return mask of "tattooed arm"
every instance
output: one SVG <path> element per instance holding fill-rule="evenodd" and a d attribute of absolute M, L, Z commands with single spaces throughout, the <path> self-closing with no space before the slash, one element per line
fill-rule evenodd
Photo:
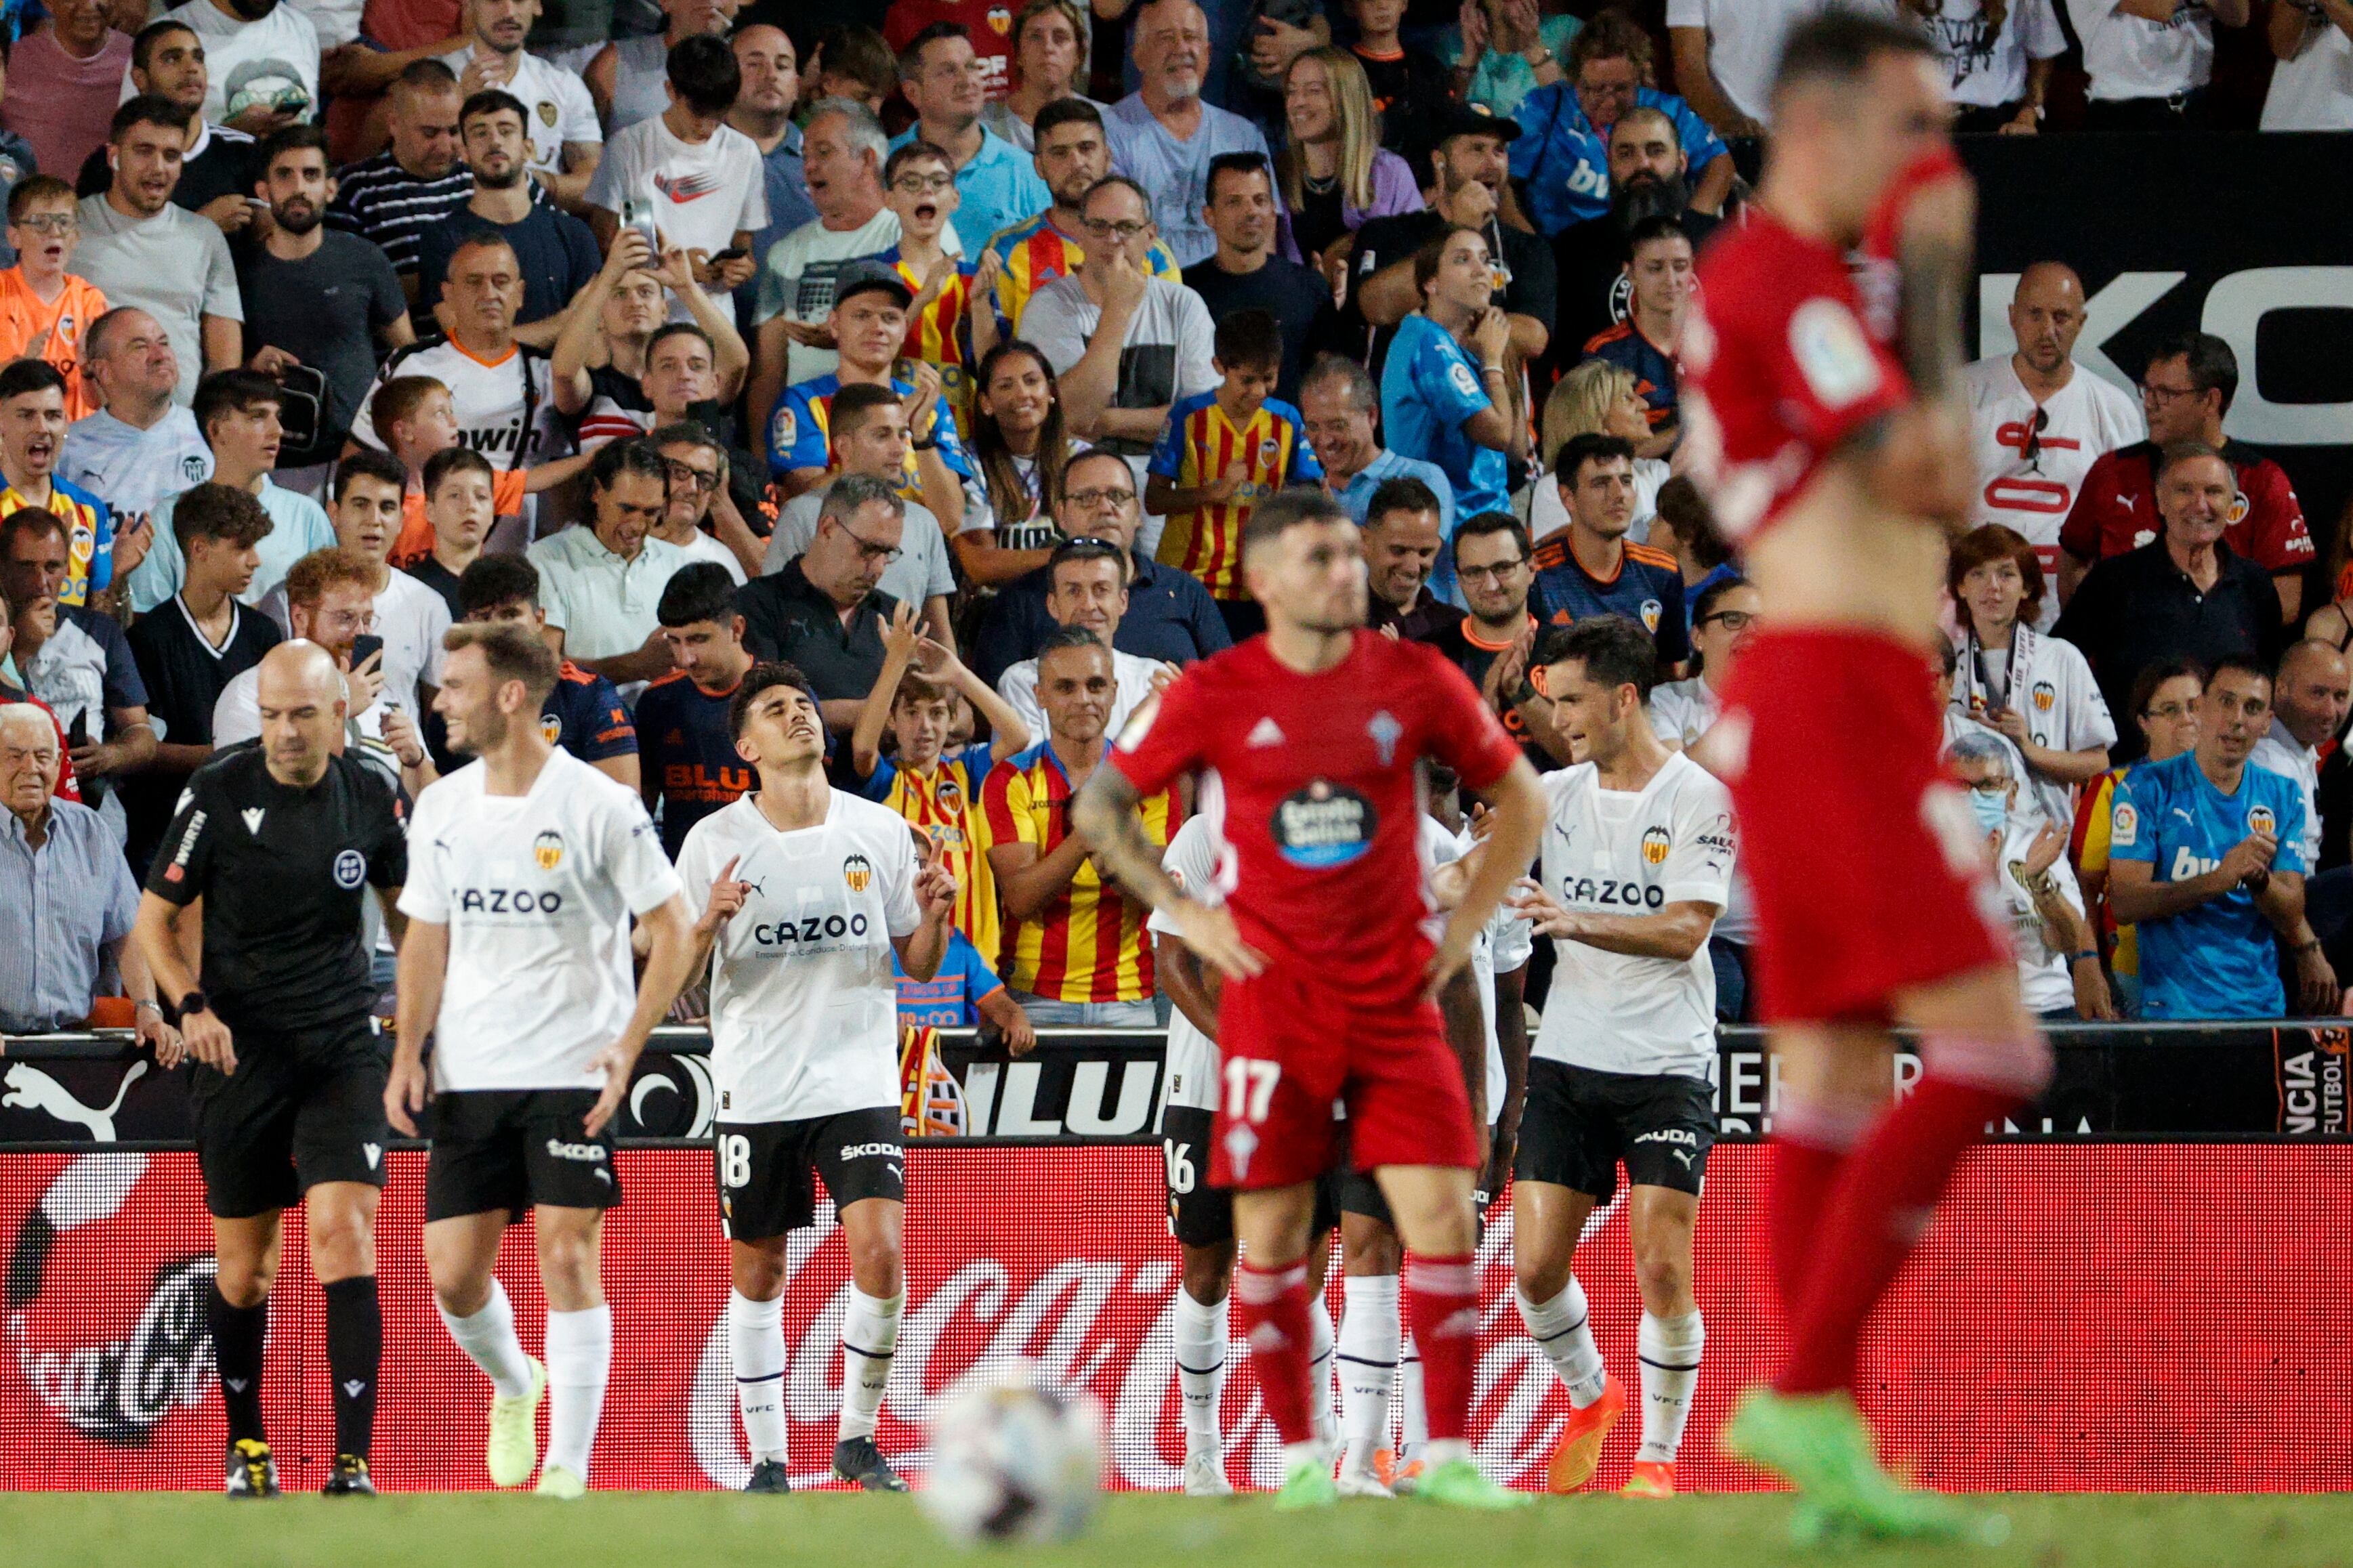
<path fill-rule="evenodd" d="M 1134 894 L 1172 920 L 1185 943 L 1228 979 L 1253 976 L 1264 968 L 1264 958 L 1242 942 L 1229 911 L 1191 900 L 1161 868 L 1161 849 L 1151 843 L 1136 813 L 1141 795 L 1115 765 L 1098 766 L 1071 805 L 1071 825 L 1124 889 Z"/>

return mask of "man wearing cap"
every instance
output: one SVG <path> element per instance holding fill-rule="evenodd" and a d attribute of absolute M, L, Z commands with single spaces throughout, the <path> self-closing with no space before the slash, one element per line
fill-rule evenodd
<path fill-rule="evenodd" d="M 1398 323 L 1422 305 L 1413 277 L 1413 257 L 1425 244 L 1454 226 L 1477 228 L 1497 261 L 1498 285 L 1493 301 L 1506 312 L 1511 326 L 1510 351 L 1514 367 L 1544 353 L 1556 312 L 1556 267 L 1549 245 L 1524 223 L 1510 195 L 1508 145 L 1521 134 L 1517 123 L 1466 104 L 1452 103 L 1440 113 L 1433 153 L 1434 196 L 1426 210 L 1368 220 L 1356 230 L 1349 262 L 1347 308 L 1375 330 L 1374 353 L 1368 367 L 1377 379 Z"/>
<path fill-rule="evenodd" d="M 832 395 L 848 384 L 887 385 L 901 395 L 911 450 L 899 489 L 902 498 L 923 504 L 947 531 L 959 527 L 964 515 L 964 487 L 973 476 L 950 413 L 940 398 L 939 372 L 928 363 L 914 363 L 912 382 L 893 376 L 893 366 L 905 338 L 913 292 L 893 266 L 875 261 L 856 261 L 840 271 L 828 323 L 839 352 L 835 371 L 786 387 L 768 418 L 770 471 L 790 499 L 822 483 L 834 462 L 829 432 Z"/>

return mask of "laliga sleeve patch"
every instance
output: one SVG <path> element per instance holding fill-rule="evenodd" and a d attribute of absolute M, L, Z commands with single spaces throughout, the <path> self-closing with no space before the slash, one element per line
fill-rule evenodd
<path fill-rule="evenodd" d="M 1456 359 L 1450 366 L 1449 376 L 1453 386 L 1466 397 L 1481 395 L 1481 384 L 1479 379 L 1467 363 Z"/>
<path fill-rule="evenodd" d="M 2113 805 L 2110 837 L 2111 847 L 2131 847 L 2137 844 L 2138 816 L 2137 808 L 2131 804 L 2119 802 Z"/>
<path fill-rule="evenodd" d="M 1788 330 L 1790 351 L 1809 387 L 1826 408 L 1847 407 L 1878 389 L 1882 375 L 1861 323 L 1845 305 L 1834 300 L 1819 298 L 1808 300 L 1792 314 Z"/>

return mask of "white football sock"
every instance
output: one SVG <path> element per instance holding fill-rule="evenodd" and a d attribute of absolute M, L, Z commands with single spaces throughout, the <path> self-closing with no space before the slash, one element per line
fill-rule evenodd
<path fill-rule="evenodd" d="M 1563 1291 L 1546 1303 L 1537 1304 L 1515 1289 L 1518 1310 L 1530 1334 L 1566 1384 L 1573 1405 L 1580 1410 L 1597 1402 L 1607 1389 L 1606 1366 L 1590 1331 L 1588 1303 L 1580 1283 L 1572 1275 Z"/>
<path fill-rule="evenodd" d="M 786 1458 L 786 1425 L 781 1400 L 786 1350 L 781 1326 L 783 1300 L 757 1301 L 731 1290 L 728 1306 L 729 1337 L 739 1405 L 753 1463 Z"/>
<path fill-rule="evenodd" d="M 1400 1438 L 1397 1457 L 1401 1466 L 1420 1458 L 1429 1439 L 1421 1364 L 1417 1346 L 1409 1333 L 1403 1337 L 1400 1355 L 1397 1400 L 1399 1411 Z"/>
<path fill-rule="evenodd" d="M 512 1304 L 500 1282 L 493 1277 L 487 1303 L 474 1314 L 461 1318 L 453 1315 L 436 1300 L 437 1309 L 452 1341 L 491 1380 L 495 1391 L 501 1397 L 522 1397 L 530 1393 L 532 1375 L 528 1357 L 517 1335 Z"/>
<path fill-rule="evenodd" d="M 1326 1299 L 1320 1291 L 1311 1300 L 1311 1361 L 1310 1364 L 1312 1427 L 1318 1440 L 1329 1445 L 1336 1440 L 1337 1431 L 1335 1409 L 1334 1372 L 1335 1335 Z"/>
<path fill-rule="evenodd" d="M 1171 1316 L 1172 1346 L 1183 1403 L 1182 1415 L 1188 1450 L 1217 1444 L 1220 1437 L 1219 1423 L 1229 1342 L 1229 1302 L 1223 1299 L 1214 1306 L 1202 1304 L 1180 1287 L 1174 1300 Z"/>
<path fill-rule="evenodd" d="M 887 1300 L 870 1296 L 851 1286 L 842 1327 L 843 1363 L 843 1400 L 839 1432 L 839 1439 L 873 1436 L 899 1333 L 905 1291 Z"/>
<path fill-rule="evenodd" d="M 1645 1310 L 1638 1327 L 1637 1349 L 1643 1397 L 1642 1437 L 1638 1460 L 1673 1462 L 1683 1437 L 1706 1336 L 1701 1312 L 1695 1310 L 1676 1318 L 1661 1319 Z"/>
<path fill-rule="evenodd" d="M 613 1318 L 608 1302 L 585 1310 L 547 1312 L 546 1359 L 550 1381 L 549 1435 L 543 1466 L 566 1468 L 586 1482 L 589 1475 L 589 1460 L 607 1393 L 613 1344 Z"/>
<path fill-rule="evenodd" d="M 1335 1356 L 1341 1381 L 1341 1414 L 1346 1463 L 1368 1468 L 1374 1453 L 1388 1445 L 1391 1405 L 1398 1376 L 1401 1336 L 1398 1276 L 1390 1275 L 1345 1278 L 1343 1311 Z"/>

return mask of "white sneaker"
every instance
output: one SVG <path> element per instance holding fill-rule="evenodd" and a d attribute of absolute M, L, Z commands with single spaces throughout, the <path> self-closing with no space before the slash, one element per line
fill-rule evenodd
<path fill-rule="evenodd" d="M 491 1411 L 486 1468 L 493 1485 L 507 1489 L 528 1483 L 538 1462 L 535 1415 L 547 1387 L 548 1376 L 544 1364 L 538 1358 L 530 1358 L 532 1380 L 528 1394 L 512 1397 L 494 1396 Z"/>
<path fill-rule="evenodd" d="M 1366 1498 L 1394 1500 L 1397 1494 L 1382 1482 L 1368 1462 L 1356 1462 L 1352 1460 L 1343 1463 L 1336 1478 L 1336 1489 L 1342 1498 Z"/>
<path fill-rule="evenodd" d="M 1235 1489 L 1226 1475 L 1223 1452 L 1221 1447 L 1199 1450 L 1188 1449 L 1183 1470 L 1183 1490 L 1187 1496 L 1229 1497 L 1234 1494 Z"/>

